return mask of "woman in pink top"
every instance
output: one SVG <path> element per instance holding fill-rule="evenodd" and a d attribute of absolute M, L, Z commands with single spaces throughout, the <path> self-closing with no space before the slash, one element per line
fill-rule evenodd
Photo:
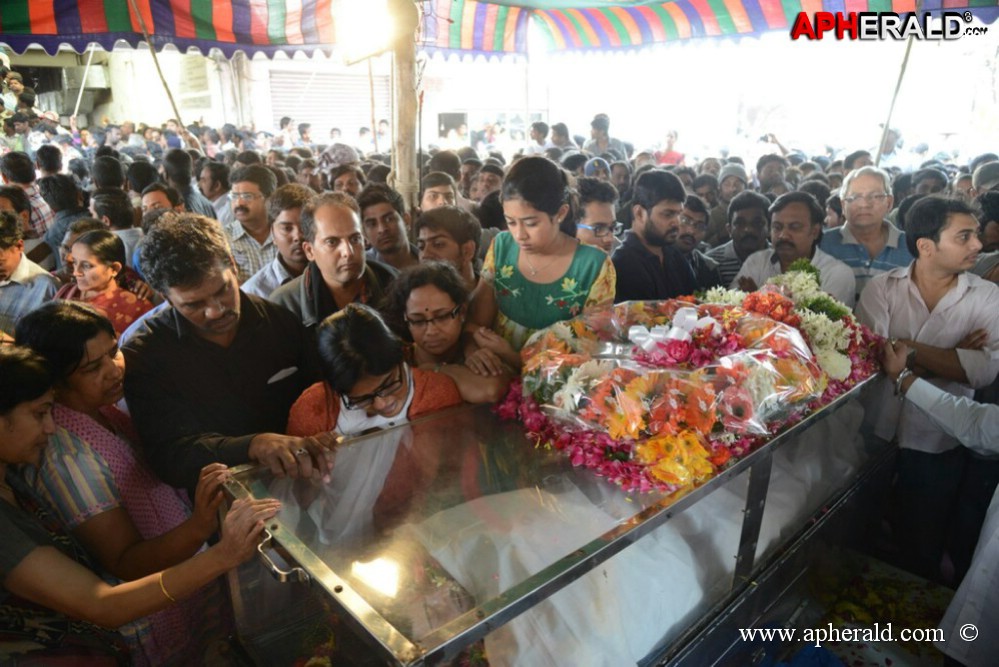
<path fill-rule="evenodd" d="M 193 513 L 185 494 L 159 481 L 141 461 L 130 419 L 114 406 L 123 396 L 124 362 L 111 321 L 87 304 L 54 300 L 21 319 L 16 327 L 16 341 L 40 354 L 51 364 L 55 377 L 56 402 L 52 412 L 57 428 L 38 467 L 26 470 L 27 481 L 111 578 L 130 582 L 181 562 L 198 552 L 217 529 L 217 511 L 222 499 L 220 487 L 227 473 L 225 465 L 214 464 L 204 467 L 195 494 Z M 134 664 L 200 664 L 204 644 L 226 615 L 219 613 L 220 590 L 212 584 L 195 597 L 120 629 L 130 646 Z"/>

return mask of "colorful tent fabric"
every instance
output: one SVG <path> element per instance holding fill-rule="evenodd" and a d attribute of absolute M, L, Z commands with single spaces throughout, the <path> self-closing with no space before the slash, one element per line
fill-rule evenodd
<path fill-rule="evenodd" d="M 914 12 L 916 0 L 675 0 L 663 3 L 628 0 L 514 0 L 499 4 L 467 1 L 424 0 L 424 48 L 428 50 L 461 51 L 487 55 L 526 52 L 527 13 L 540 26 L 551 51 L 631 49 L 692 38 L 749 36 L 771 31 L 790 31 L 798 12 Z M 999 14 L 998 0 L 925 0 L 922 11 L 971 11 L 982 20 L 992 22 Z M 515 16 L 501 11 L 508 9 L 507 3 L 524 8 Z"/>
<path fill-rule="evenodd" d="M 748 36 L 776 30 L 789 31 L 798 12 L 914 11 L 917 0 L 672 0 L 664 3 L 639 0 L 501 0 L 492 3 L 473 0 L 416 0 L 423 12 L 421 43 L 423 50 L 491 55 L 526 54 L 528 25 L 533 21 L 540 28 L 551 50 L 607 50 L 640 48 L 655 44 L 695 38 Z M 172 43 L 183 51 L 193 46 L 205 53 L 216 47 L 228 56 L 241 49 L 250 54 L 260 52 L 332 50 L 335 39 L 335 16 L 339 0 L 134 0 L 157 47 Z M 0 40 L 19 53 L 36 43 L 52 54 L 65 43 L 82 53 L 92 41 L 109 50 L 118 39 L 135 46 L 144 40 L 130 0 L 0 0 Z M 999 0 L 925 0 L 923 10 L 970 11 L 990 23 L 999 13 Z"/>

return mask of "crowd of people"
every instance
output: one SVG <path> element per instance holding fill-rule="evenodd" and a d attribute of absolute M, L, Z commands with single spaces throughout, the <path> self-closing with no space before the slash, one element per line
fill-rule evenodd
<path fill-rule="evenodd" d="M 532 125 L 530 144 L 511 158 L 466 147 L 423 155 L 419 205 L 411 208 L 392 186 L 388 154 L 311 140 L 308 125 L 285 118 L 273 134 L 166 123 L 159 128 L 126 122 L 83 130 L 35 110 L 18 73 L 10 71 L 0 187 L 0 446 L 2 551 L 0 605 L 18 609 L 0 630 L 0 656 L 12 651 L 128 656 L 135 664 L 190 664 L 230 627 L 216 576 L 247 558 L 276 501 L 236 502 L 212 547 L 221 486 L 235 465 L 256 461 L 279 475 L 319 479 L 331 470 L 337 437 L 388 427 L 458 404 L 496 402 L 521 368 L 520 349 L 532 333 L 595 306 L 630 300 L 664 300 L 719 286 L 752 291 L 802 259 L 820 269 L 822 289 L 856 310 L 862 322 L 892 341 L 885 379 L 866 397 L 869 437 L 898 442 L 900 463 L 891 517 L 899 562 L 922 576 L 956 586 L 973 567 L 972 557 L 999 474 L 994 432 L 973 447 L 913 402 L 899 402 L 917 375 L 949 396 L 987 400 L 999 368 L 999 157 L 986 153 L 965 166 L 932 162 L 899 174 L 874 166 L 878 151 L 807 157 L 780 147 L 747 166 L 739 157 L 708 157 L 688 166 L 671 139 L 664 151 L 639 151 L 609 134 L 610 118 L 594 116 L 591 139 L 580 146 L 563 123 Z"/>

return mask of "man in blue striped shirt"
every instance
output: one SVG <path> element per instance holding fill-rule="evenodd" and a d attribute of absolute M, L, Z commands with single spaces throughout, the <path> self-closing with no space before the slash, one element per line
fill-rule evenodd
<path fill-rule="evenodd" d="M 914 259 L 906 247 L 905 234 L 885 219 L 893 204 L 890 176 L 884 171 L 872 166 L 864 166 L 849 173 L 844 180 L 841 192 L 846 223 L 841 227 L 825 231 L 820 246 L 822 251 L 845 263 L 854 271 L 858 299 L 870 279 L 894 268 L 908 266 Z"/>
<path fill-rule="evenodd" d="M 45 302 L 53 298 L 58 288 L 58 281 L 50 274 L 24 255 L 24 243 L 22 237 L 21 223 L 16 215 L 8 211 L 0 211 L 0 340 L 5 334 L 12 334 L 16 323 L 21 317 Z"/>

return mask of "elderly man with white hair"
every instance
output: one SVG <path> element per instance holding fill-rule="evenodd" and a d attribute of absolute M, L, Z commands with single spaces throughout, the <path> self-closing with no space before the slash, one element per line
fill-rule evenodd
<path fill-rule="evenodd" d="M 822 251 L 847 264 L 854 272 L 858 297 L 871 278 L 895 268 L 908 266 L 914 259 L 906 246 L 904 233 L 885 219 L 893 204 L 891 181 L 887 172 L 872 166 L 866 166 L 851 171 L 845 178 L 840 192 L 846 221 L 843 226 L 826 231 L 823 235 L 820 246 Z"/>

